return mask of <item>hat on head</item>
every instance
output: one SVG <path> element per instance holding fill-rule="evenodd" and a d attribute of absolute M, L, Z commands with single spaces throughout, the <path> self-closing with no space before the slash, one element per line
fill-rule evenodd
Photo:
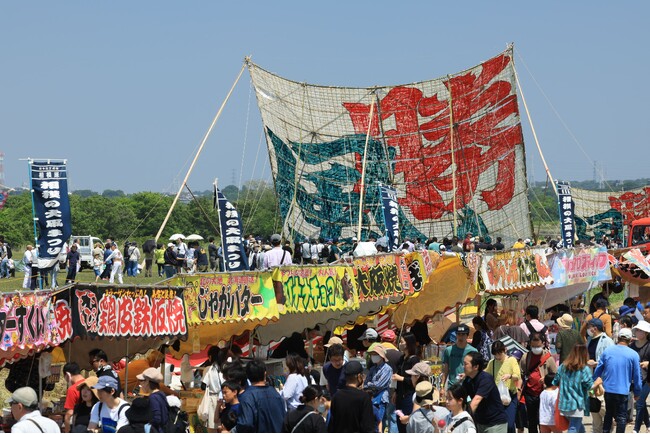
<path fill-rule="evenodd" d="M 98 377 L 94 376 L 89 376 L 91 377 L 86 378 L 83 382 L 79 383 L 76 388 L 79 391 L 85 386 L 89 388 L 96 397 L 98 397 L 97 392 L 98 391 L 92 387 L 98 382 Z"/>
<path fill-rule="evenodd" d="M 340 338 L 336 336 L 332 336 L 324 346 L 325 347 L 329 347 L 335 344 L 338 344 L 343 345 L 343 340 Z"/>
<path fill-rule="evenodd" d="M 416 385 L 415 389 L 416 397 L 416 401 L 420 406 L 427 405 L 433 405 L 439 401 L 439 393 L 433 386 L 429 381 L 422 381 Z"/>
<path fill-rule="evenodd" d="M 465 324 L 460 324 L 457 328 L 456 332 L 457 336 L 459 334 L 467 334 L 467 336 L 470 332 L 470 331 L 469 327 Z"/>
<path fill-rule="evenodd" d="M 632 331 L 640 330 L 647 333 L 650 333 L 650 323 L 644 320 L 640 320 L 632 329 Z"/>
<path fill-rule="evenodd" d="M 125 415 L 129 421 L 130 424 L 139 423 L 147 423 L 151 422 L 152 415 L 151 412 L 148 398 L 135 398 L 132 403 L 130 407 L 126 410 Z"/>
<path fill-rule="evenodd" d="M 386 354 L 386 349 L 383 345 L 379 344 L 376 344 L 370 348 L 368 352 L 370 353 L 374 353 L 380 356 L 384 361 L 388 361 Z"/>
<path fill-rule="evenodd" d="M 11 396 L 6 402 L 10 404 L 14 403 L 18 403 L 22 404 L 26 407 L 35 407 L 38 405 L 39 401 L 38 397 L 34 389 L 30 387 L 22 387 L 17 389 L 13 392 Z"/>
<path fill-rule="evenodd" d="M 271 242 L 281 242 L 282 236 L 278 234 L 273 234 L 270 239 Z"/>
<path fill-rule="evenodd" d="M 563 329 L 571 329 L 573 324 L 573 318 L 570 314 L 566 313 L 556 319 L 556 321 L 560 328 Z"/>
<path fill-rule="evenodd" d="M 263 250 L 267 251 L 272 249 L 272 247 L 270 245 L 266 244 L 263 245 Z"/>
<path fill-rule="evenodd" d="M 394 331 L 389 329 L 389 330 L 384 331 L 381 335 L 382 341 L 391 342 L 395 340 L 396 339 L 396 335 Z"/>
<path fill-rule="evenodd" d="M 633 336 L 632 335 L 632 330 L 627 328 L 624 328 L 619 331 L 618 336 L 619 339 L 624 339 L 631 340 Z"/>
<path fill-rule="evenodd" d="M 151 381 L 159 383 L 163 381 L 163 377 L 159 369 L 151 367 L 146 369 L 140 374 L 136 376 L 137 379 L 142 381 L 145 380 Z"/>
<path fill-rule="evenodd" d="M 632 314 L 634 312 L 635 308 L 634 308 L 624 305 L 619 308 L 619 316 L 623 316 Z"/>
<path fill-rule="evenodd" d="M 429 377 L 431 374 L 431 369 L 429 364 L 425 362 L 418 362 L 410 369 L 405 371 L 406 374 L 416 376 L 418 377 L 423 376 Z"/>
<path fill-rule="evenodd" d="M 527 237 L 524 241 L 525 244 L 527 244 L 531 243 L 531 240 L 528 238 Z"/>
<path fill-rule="evenodd" d="M 182 404 L 180 399 L 174 395 L 169 395 L 166 397 L 167 403 L 170 407 L 176 407 L 179 409 L 181 408 Z"/>
<path fill-rule="evenodd" d="M 359 340 L 370 340 L 375 341 L 378 337 L 378 335 L 375 329 L 371 328 L 367 328 L 364 332 L 358 339 Z"/>
<path fill-rule="evenodd" d="M 99 390 L 111 388 L 117 391 L 119 387 L 118 380 L 113 377 L 109 375 L 104 375 L 99 377 L 97 383 L 91 388 Z"/>
<path fill-rule="evenodd" d="M 446 250 L 446 246 L 443 244 L 442 243 L 439 247 L 440 250 L 443 251 L 441 250 Z"/>
<path fill-rule="evenodd" d="M 174 244 L 170 242 L 170 243 L 167 244 L 168 247 L 174 247 Z"/>
<path fill-rule="evenodd" d="M 358 241 L 357 237 L 355 235 L 353 238 L 352 236 L 352 241 Z"/>
<path fill-rule="evenodd" d="M 597 318 L 591 318 L 593 319 L 589 320 L 588 325 L 598 328 L 601 333 L 604 329 L 604 326 L 603 321 Z"/>
<path fill-rule="evenodd" d="M 363 371 L 363 367 L 359 361 L 353 360 L 345 364 L 344 368 L 344 372 L 346 376 L 356 375 L 362 373 Z"/>

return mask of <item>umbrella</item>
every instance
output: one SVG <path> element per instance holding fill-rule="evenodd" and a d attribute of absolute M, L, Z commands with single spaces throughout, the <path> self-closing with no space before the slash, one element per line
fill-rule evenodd
<path fill-rule="evenodd" d="M 142 246 L 144 253 L 151 253 L 156 247 L 156 241 L 152 239 L 148 239 L 150 240 L 145 241 Z"/>
<path fill-rule="evenodd" d="M 194 241 L 203 240 L 205 239 L 201 236 L 197 234 L 192 234 L 186 238 L 184 238 L 188 241 Z"/>
<path fill-rule="evenodd" d="M 168 239 L 171 241 L 175 241 L 179 239 L 185 239 L 186 237 L 182 234 L 176 233 L 178 234 L 174 234 Z"/>

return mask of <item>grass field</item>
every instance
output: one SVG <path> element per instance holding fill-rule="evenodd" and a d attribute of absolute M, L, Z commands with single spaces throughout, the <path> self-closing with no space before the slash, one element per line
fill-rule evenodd
<path fill-rule="evenodd" d="M 5 292 L 10 292 L 22 290 L 22 286 L 24 274 L 23 272 L 16 272 L 16 278 L 0 279 L 0 291 Z M 135 277 L 129 277 L 124 274 L 124 284 L 141 285 L 152 285 L 165 279 L 158 277 L 155 266 L 153 272 L 153 277 L 144 277 L 144 274 L 142 273 Z M 95 283 L 95 276 L 93 270 L 87 270 L 87 269 L 77 273 L 76 281 L 83 283 Z M 66 273 L 59 273 L 58 278 L 57 279 L 60 287 L 65 281 Z M 96 283 L 106 284 L 109 282 L 100 280 Z"/>

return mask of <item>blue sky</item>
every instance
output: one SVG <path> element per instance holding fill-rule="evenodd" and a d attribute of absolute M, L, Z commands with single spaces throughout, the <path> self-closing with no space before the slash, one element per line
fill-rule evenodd
<path fill-rule="evenodd" d="M 649 55 L 650 31 L 647 23 L 650 3 L 469 1 L 459 2 L 313 2 L 119 1 L 103 2 L 72 1 L 66 2 L 3 2 L 0 6 L 0 151 L 5 153 L 5 183 L 14 187 L 28 181 L 25 157 L 68 158 L 71 189 L 142 191 L 169 191 L 182 180 L 197 147 L 247 55 L 266 69 L 293 80 L 328 85 L 364 86 L 400 84 L 435 78 L 476 65 L 502 51 L 510 41 L 515 43 L 515 62 L 543 151 L 554 178 L 581 180 L 593 178 L 593 161 L 604 168 L 606 179 L 629 179 L 649 177 Z M 188 183 L 193 190 L 207 190 L 216 176 L 221 185 L 270 176 L 266 145 L 261 139 L 262 125 L 248 76 L 245 72 L 204 150 Z M 544 180 L 543 169 L 520 101 L 527 150 L 529 178 Z"/>

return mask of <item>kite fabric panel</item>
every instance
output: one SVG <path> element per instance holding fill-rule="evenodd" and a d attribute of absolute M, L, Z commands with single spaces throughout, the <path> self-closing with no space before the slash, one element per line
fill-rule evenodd
<path fill-rule="evenodd" d="M 605 235 L 609 236 L 615 234 L 622 239 L 624 233 L 623 229 L 629 225 L 634 220 L 650 216 L 650 185 L 645 187 L 628 191 L 618 192 L 601 192 L 572 188 L 572 194 L 575 207 L 575 219 L 578 239 L 584 239 L 594 235 L 598 241 Z"/>
<path fill-rule="evenodd" d="M 524 145 L 516 93 L 512 49 L 465 71 L 440 78 L 411 84 L 368 88 L 328 87 L 295 82 L 273 74 L 252 63 L 248 65 L 265 129 L 272 171 L 280 204 L 284 235 L 295 241 L 310 237 L 349 239 L 357 234 L 364 153 L 366 162 L 363 186 L 362 238 L 379 237 L 385 234 L 378 183 L 390 185 L 397 189 L 401 232 L 404 237 L 454 236 L 454 212 L 456 216 L 456 235 L 463 237 L 466 233 L 493 238 L 501 236 L 507 244 L 532 235 L 528 204 Z"/>

